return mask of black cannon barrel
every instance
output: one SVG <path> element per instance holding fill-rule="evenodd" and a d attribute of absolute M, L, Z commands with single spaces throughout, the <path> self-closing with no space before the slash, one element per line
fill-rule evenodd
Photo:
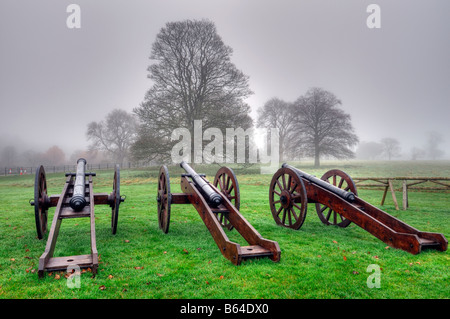
<path fill-rule="evenodd" d="M 221 195 L 214 191 L 208 183 L 190 167 L 187 163 L 183 161 L 180 165 L 187 173 L 192 179 L 202 193 L 204 195 L 211 206 L 216 207 L 222 203 L 222 199 Z"/>
<path fill-rule="evenodd" d="M 85 207 L 87 203 L 85 197 L 85 166 L 87 162 L 84 158 L 80 158 L 77 162 L 77 168 L 73 194 L 69 203 L 71 208 L 76 211 L 81 211 Z"/>
<path fill-rule="evenodd" d="M 350 191 L 346 191 L 335 186 L 331 184 L 312 175 L 306 173 L 292 166 L 285 163 L 281 165 L 283 168 L 287 168 L 291 169 L 295 171 L 302 177 L 305 179 L 330 191 L 344 199 L 352 203 L 355 199 L 355 195 L 354 193 Z"/>

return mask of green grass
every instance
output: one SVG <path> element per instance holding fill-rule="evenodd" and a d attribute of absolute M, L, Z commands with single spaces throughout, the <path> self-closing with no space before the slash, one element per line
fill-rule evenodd
<path fill-rule="evenodd" d="M 173 205 L 169 233 L 164 235 L 158 227 L 156 208 L 156 178 L 159 168 L 121 171 L 121 193 L 127 196 L 120 209 L 117 235 L 110 234 L 111 212 L 109 206 L 95 206 L 97 248 L 101 258 L 97 276 L 93 279 L 90 271 L 81 274 L 81 288 L 69 289 L 63 272 L 49 273 L 41 280 L 37 276 L 38 261 L 45 248 L 46 240 L 37 240 L 34 219 L 34 210 L 28 202 L 33 196 L 34 175 L 0 177 L 0 298 L 20 299 L 29 298 L 172 298 L 281 298 L 285 299 L 318 298 L 390 299 L 395 298 L 449 298 L 449 253 L 430 250 L 414 255 L 391 248 L 367 232 L 353 224 L 344 229 L 322 225 L 313 206 L 308 207 L 307 218 L 301 229 L 297 231 L 276 226 L 268 205 L 268 187 L 272 175 L 259 175 L 257 166 L 246 170 L 235 167 L 241 191 L 241 212 L 263 237 L 277 241 L 281 249 L 281 262 L 275 263 L 268 259 L 247 260 L 237 267 L 223 257 L 195 209 L 190 205 Z M 391 198 L 387 197 L 383 210 L 422 231 L 439 232 L 450 238 L 450 202 L 448 193 L 410 192 L 409 197 L 410 208 L 406 211 L 396 211 Z M 355 177 L 364 176 L 450 176 L 449 162 L 324 162 L 321 168 L 315 170 L 310 163 L 295 163 L 300 169 L 319 176 L 330 168 L 340 168 Z M 89 219 L 63 220 L 54 256 L 90 253 Z M 94 192 L 111 192 L 113 171 L 98 171 L 94 181 Z M 367 288 L 367 269 L 371 263 L 381 266 L 381 288 Z M 63 174 L 47 174 L 48 194 L 60 194 L 65 180 Z M 383 191 L 360 189 L 359 196 L 374 205 L 379 206 Z M 170 166 L 172 192 L 180 192 L 179 182 L 181 169 Z M 197 172 L 205 172 L 212 181 L 217 166 L 196 166 Z M 245 244 L 235 230 L 226 232 L 231 240 Z M 49 228 L 55 208 L 49 208 Z"/>

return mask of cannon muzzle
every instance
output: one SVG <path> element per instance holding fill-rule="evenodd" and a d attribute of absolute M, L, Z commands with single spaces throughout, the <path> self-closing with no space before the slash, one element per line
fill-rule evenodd
<path fill-rule="evenodd" d="M 211 186 L 185 162 L 184 161 L 180 163 L 180 165 L 186 172 L 193 181 L 204 196 L 207 200 L 211 206 L 215 207 L 219 206 L 222 202 L 222 196 L 213 190 Z"/>

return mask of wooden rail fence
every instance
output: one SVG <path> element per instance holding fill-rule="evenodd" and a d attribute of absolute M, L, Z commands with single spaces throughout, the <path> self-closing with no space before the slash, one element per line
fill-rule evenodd
<path fill-rule="evenodd" d="M 381 205 L 385 205 L 384 204 L 388 190 L 390 190 L 396 209 L 399 210 L 398 202 L 394 191 L 402 191 L 402 202 L 403 210 L 405 210 L 409 207 L 408 196 L 408 190 L 431 191 L 444 191 L 446 192 L 450 190 L 450 178 L 446 177 L 360 177 L 358 178 L 353 178 L 353 180 L 357 186 L 357 188 L 384 188 L 383 196 L 381 201 Z M 401 187 L 394 188 L 394 182 L 401 182 Z M 428 183 L 426 186 L 418 187 L 414 185 Z M 364 184 L 367 182 L 373 182 L 370 184 Z"/>

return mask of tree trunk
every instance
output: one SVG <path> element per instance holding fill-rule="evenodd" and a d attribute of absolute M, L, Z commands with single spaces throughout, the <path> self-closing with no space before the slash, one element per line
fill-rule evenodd
<path fill-rule="evenodd" d="M 317 141 L 317 137 L 315 143 L 314 148 L 314 152 L 315 156 L 314 161 L 314 167 L 318 168 L 320 165 L 320 156 L 319 143 Z"/>
<path fill-rule="evenodd" d="M 314 165 L 314 167 L 318 168 L 319 166 L 320 168 L 320 157 L 318 152 L 315 152 Z"/>

